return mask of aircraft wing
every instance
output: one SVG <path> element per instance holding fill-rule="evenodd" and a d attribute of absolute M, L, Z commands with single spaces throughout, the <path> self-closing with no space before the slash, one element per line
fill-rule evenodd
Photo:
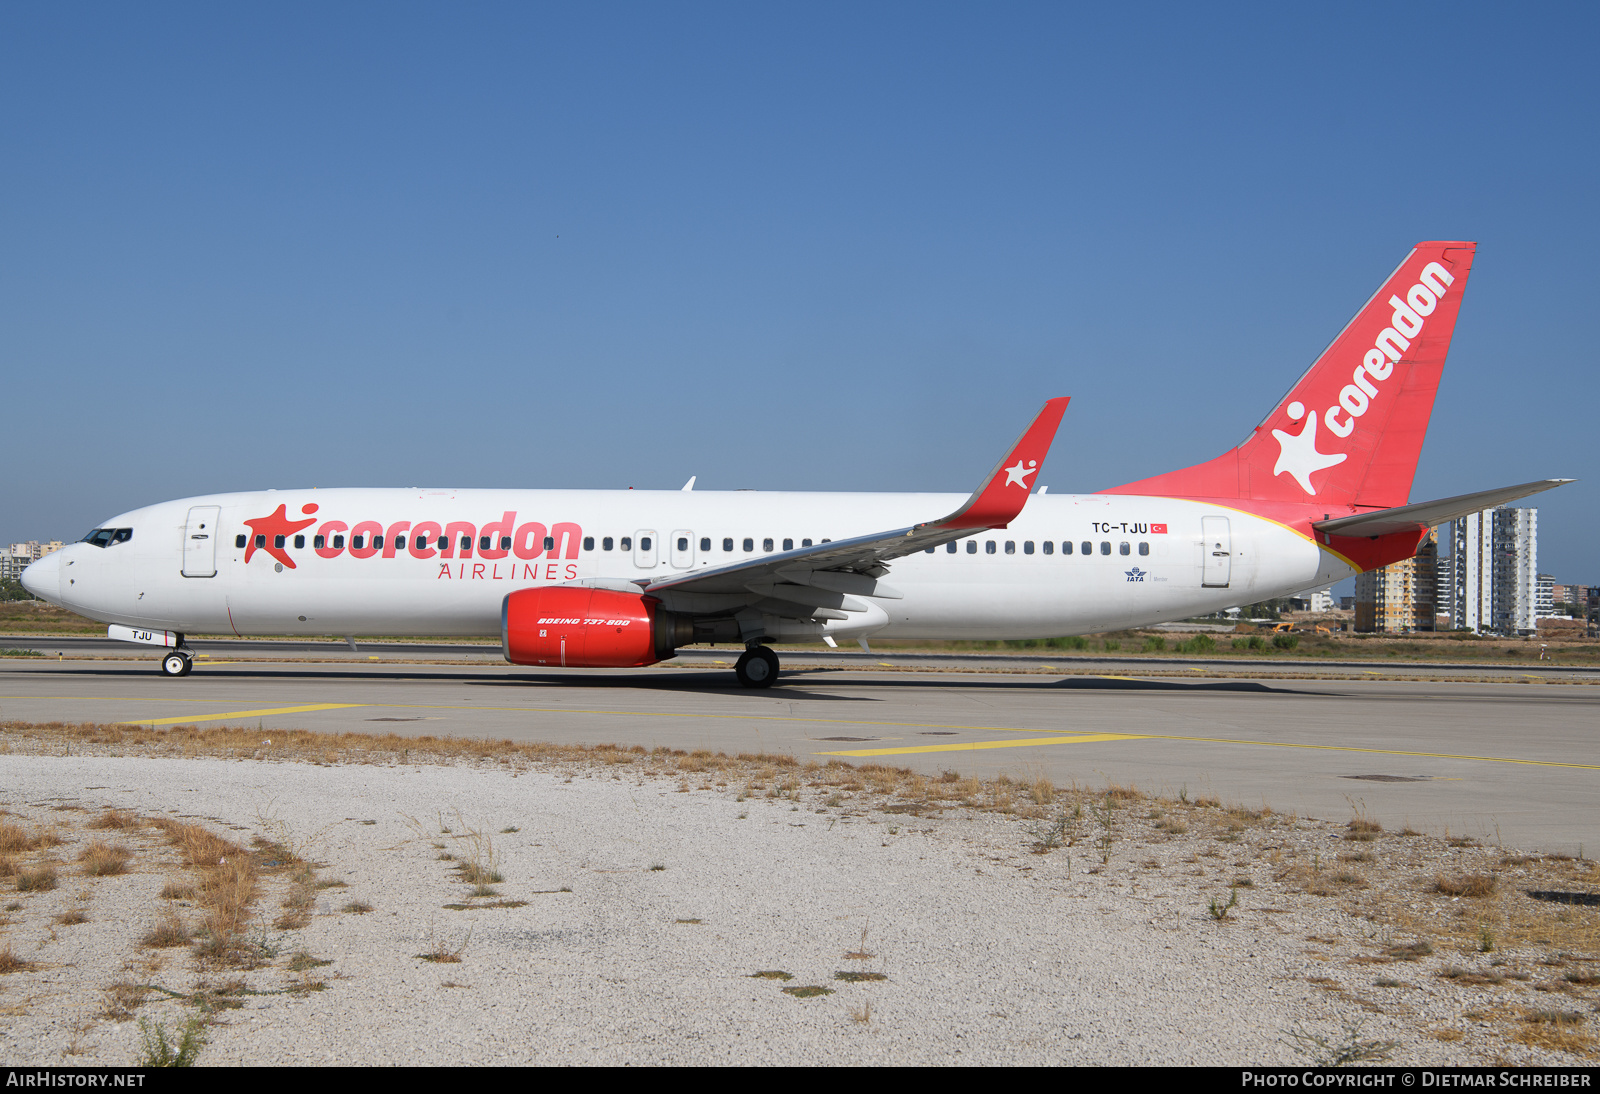
<path fill-rule="evenodd" d="M 1312 526 L 1320 532 L 1345 536 L 1373 536 L 1406 531 L 1422 531 L 1463 516 L 1569 483 L 1573 479 L 1548 479 L 1443 499 L 1416 503 L 1315 522 Z"/>
<path fill-rule="evenodd" d="M 638 581 L 646 593 L 717 594 L 761 598 L 756 606 L 773 614 L 819 618 L 846 618 L 847 611 L 866 611 L 866 604 L 852 600 L 852 594 L 897 599 L 902 595 L 877 579 L 888 572 L 887 562 L 989 529 L 1005 526 L 1022 511 L 1069 400 L 1063 397 L 1049 400 L 1022 435 L 960 508 L 937 520 L 753 558 L 732 565 L 692 571 L 655 581 Z"/>

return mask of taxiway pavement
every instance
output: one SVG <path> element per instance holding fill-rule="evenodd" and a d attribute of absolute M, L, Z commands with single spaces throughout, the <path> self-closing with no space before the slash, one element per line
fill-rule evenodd
<path fill-rule="evenodd" d="M 1593 805 L 1600 785 L 1600 692 L 1591 673 L 1468 679 L 1385 679 L 1250 677 L 1250 666 L 1238 666 L 1239 678 L 1138 676 L 1106 664 L 1098 674 L 1056 675 L 1035 662 L 1027 673 L 984 661 L 981 671 L 953 671 L 928 662 L 913 672 L 850 661 L 808 669 L 799 657 L 770 691 L 746 691 L 710 656 L 642 670 L 543 672 L 505 665 L 481 647 L 449 665 L 391 663 L 364 648 L 344 661 L 274 661 L 261 651 L 199 661 L 191 677 L 171 680 L 155 674 L 153 661 L 9 658 L 0 661 L 0 720 L 258 726 L 262 729 L 373 732 L 791 754 L 805 760 L 901 765 L 925 772 L 1048 778 L 1060 785 L 1132 784 L 1161 794 L 1214 795 L 1226 802 L 1338 820 L 1360 810 L 1390 828 L 1463 835 L 1531 850 L 1592 853 L 1600 844 Z"/>

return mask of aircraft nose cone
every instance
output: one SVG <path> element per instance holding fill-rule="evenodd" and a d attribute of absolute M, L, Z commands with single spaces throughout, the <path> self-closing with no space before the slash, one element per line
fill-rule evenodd
<path fill-rule="evenodd" d="M 34 597 L 56 603 L 60 598 L 60 561 L 57 553 L 52 553 L 32 563 L 24 569 L 20 577 L 21 584 Z"/>

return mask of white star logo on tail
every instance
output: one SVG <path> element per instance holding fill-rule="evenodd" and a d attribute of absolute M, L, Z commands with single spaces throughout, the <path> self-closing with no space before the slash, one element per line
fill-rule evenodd
<path fill-rule="evenodd" d="M 1317 421 L 1316 414 L 1307 415 L 1304 405 L 1297 400 L 1286 408 L 1290 419 L 1297 420 L 1306 417 L 1305 427 L 1298 436 L 1275 428 L 1272 432 L 1280 445 L 1280 455 L 1274 470 L 1274 476 L 1289 472 L 1308 495 L 1315 496 L 1316 492 L 1310 480 L 1311 473 L 1343 463 L 1348 457 L 1346 453 L 1325 454 L 1318 452 L 1315 445 Z"/>
<path fill-rule="evenodd" d="M 1004 468 L 1008 476 L 1006 485 L 1020 485 L 1026 492 L 1028 488 L 1027 477 L 1037 471 L 1037 461 L 1030 461 L 1025 469 L 1023 461 L 1019 458 L 1018 464 L 1013 467 Z"/>

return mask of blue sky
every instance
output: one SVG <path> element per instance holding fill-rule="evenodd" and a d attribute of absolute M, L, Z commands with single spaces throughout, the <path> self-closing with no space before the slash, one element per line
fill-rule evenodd
<path fill-rule="evenodd" d="M 1047 396 L 1074 396 L 1043 478 L 1053 491 L 1093 490 L 1205 459 L 1240 441 L 1418 239 L 1465 238 L 1481 244 L 1414 491 L 1417 500 L 1553 475 L 1587 479 L 1540 498 L 1541 567 L 1563 580 L 1600 582 L 1592 318 L 1597 291 L 1596 9 L 1590 5 L 804 5 L 10 5 L 0 9 L 0 358 L 10 470 L 0 486 L 0 541 L 76 536 L 120 509 L 206 491 L 304 485 L 670 487 L 698 474 L 700 488 L 968 490 Z"/>

